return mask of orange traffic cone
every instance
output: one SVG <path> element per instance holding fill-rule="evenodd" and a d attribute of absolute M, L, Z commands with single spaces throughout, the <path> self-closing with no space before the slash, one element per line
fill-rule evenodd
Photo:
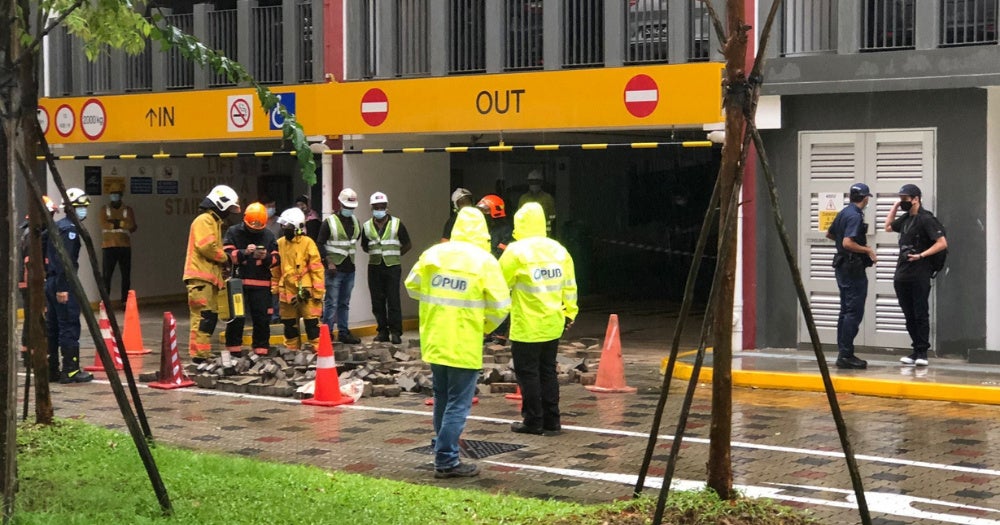
<path fill-rule="evenodd" d="M 353 403 L 354 399 L 341 394 L 338 375 L 329 330 L 325 324 L 320 324 L 320 336 L 317 354 L 316 376 L 314 393 L 314 397 L 302 400 L 302 404 L 321 406 L 334 406 Z"/>
<path fill-rule="evenodd" d="M 522 396 L 519 385 L 518 385 L 515 393 L 506 394 L 504 397 L 509 400 L 522 400 Z"/>
<path fill-rule="evenodd" d="M 165 312 L 164 317 L 160 372 L 158 381 L 149 384 L 150 388 L 163 389 L 173 389 L 192 386 L 196 384 L 186 376 L 181 365 L 178 352 L 177 341 L 176 321 L 171 312 Z M 130 303 L 132 298 L 130 291 Z"/>
<path fill-rule="evenodd" d="M 130 290 L 128 296 L 126 305 L 123 335 L 123 341 L 126 353 L 130 355 L 139 355 L 151 353 L 151 350 L 144 347 L 139 314 L 136 297 L 134 290 Z"/>
<path fill-rule="evenodd" d="M 638 389 L 626 386 L 624 374 L 624 367 L 621 349 L 618 318 L 617 314 L 611 314 L 609 320 L 602 352 L 597 378 L 595 385 L 584 387 L 588 390 L 597 393 L 635 393 Z"/>
<path fill-rule="evenodd" d="M 123 363 L 114 337 L 111 332 L 111 327 L 104 303 L 100 303 L 99 325 L 102 337 L 104 340 L 114 363 L 114 370 L 123 370 Z M 84 370 L 90 372 L 98 371 L 103 372 L 105 371 L 99 352 L 95 352 L 94 365 L 85 367 Z"/>

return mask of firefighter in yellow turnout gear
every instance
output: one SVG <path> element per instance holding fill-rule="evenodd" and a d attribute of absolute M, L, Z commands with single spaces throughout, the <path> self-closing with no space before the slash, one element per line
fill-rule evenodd
<path fill-rule="evenodd" d="M 190 315 L 189 355 L 198 361 L 211 357 L 211 338 L 218 321 L 218 292 L 224 287 L 223 268 L 229 259 L 223 250 L 222 224 L 230 213 L 241 212 L 236 192 L 228 186 L 218 185 L 210 192 L 199 206 L 202 211 L 191 224 L 186 254 L 183 279 L 187 289 Z"/>
<path fill-rule="evenodd" d="M 305 216 L 299 208 L 290 208 L 282 213 L 278 220 L 283 235 L 277 240 L 279 263 L 272 268 L 272 293 L 279 297 L 279 314 L 284 326 L 285 346 L 291 350 L 300 350 L 299 318 L 303 319 L 309 343 L 315 348 L 319 341 L 319 318 L 322 312 L 322 301 L 325 294 L 325 279 L 324 266 L 315 242 L 305 234 L 306 221 Z"/>

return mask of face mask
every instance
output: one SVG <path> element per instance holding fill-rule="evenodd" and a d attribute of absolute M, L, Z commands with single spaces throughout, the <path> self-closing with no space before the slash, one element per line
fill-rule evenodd
<path fill-rule="evenodd" d="M 287 230 L 287 229 L 283 231 L 285 239 L 290 241 L 294 238 L 295 234 L 294 230 Z"/>
<path fill-rule="evenodd" d="M 110 201 L 113 203 L 119 203 L 121 200 L 121 195 L 116 193 L 110 195 Z"/>
<path fill-rule="evenodd" d="M 541 185 L 537 184 L 530 184 L 528 189 L 532 192 L 536 193 L 540 191 L 541 191 L 542 187 Z"/>
<path fill-rule="evenodd" d="M 355 210 L 347 208 L 343 208 L 341 211 L 341 215 L 345 217 L 352 217 Z"/>
<path fill-rule="evenodd" d="M 276 213 L 276 209 L 273 207 L 270 207 L 266 208 L 268 218 L 269 218 L 273 217 Z"/>
<path fill-rule="evenodd" d="M 85 220 L 87 216 L 88 208 L 84 207 L 77 207 L 76 209 L 75 207 L 75 212 L 79 220 L 81 221 Z"/>
<path fill-rule="evenodd" d="M 904 211 L 908 212 L 912 209 L 913 203 L 912 201 L 901 201 L 900 204 L 899 208 Z"/>
<path fill-rule="evenodd" d="M 387 214 L 387 210 L 373 210 L 373 217 L 376 219 L 384 219 Z"/>

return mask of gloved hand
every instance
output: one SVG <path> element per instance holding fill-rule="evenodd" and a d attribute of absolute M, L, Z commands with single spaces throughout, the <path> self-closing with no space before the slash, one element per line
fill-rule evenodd
<path fill-rule="evenodd" d="M 312 296 L 307 288 L 301 288 L 301 286 L 298 290 L 298 298 L 302 300 L 308 300 Z"/>
<path fill-rule="evenodd" d="M 248 257 L 252 256 L 256 253 L 257 248 L 255 244 L 249 244 L 245 250 L 244 251 L 244 255 Z"/>
<path fill-rule="evenodd" d="M 254 254 L 254 258 L 260 260 L 264 259 L 267 255 L 267 251 L 265 247 L 261 246 L 257 246 L 257 248 Z"/>

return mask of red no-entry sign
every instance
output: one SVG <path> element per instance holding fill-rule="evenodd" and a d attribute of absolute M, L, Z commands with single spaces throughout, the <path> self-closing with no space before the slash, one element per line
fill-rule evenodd
<path fill-rule="evenodd" d="M 386 94 L 380 89 L 376 88 L 372 88 L 365 93 L 361 100 L 361 115 L 363 120 L 370 126 L 378 126 L 386 120 L 389 108 L 388 100 Z"/>
<path fill-rule="evenodd" d="M 643 74 L 632 77 L 625 86 L 624 95 L 624 104 L 629 113 L 636 117 L 642 118 L 651 114 L 655 109 L 658 103 L 658 87 L 655 81 L 650 77 Z"/>

